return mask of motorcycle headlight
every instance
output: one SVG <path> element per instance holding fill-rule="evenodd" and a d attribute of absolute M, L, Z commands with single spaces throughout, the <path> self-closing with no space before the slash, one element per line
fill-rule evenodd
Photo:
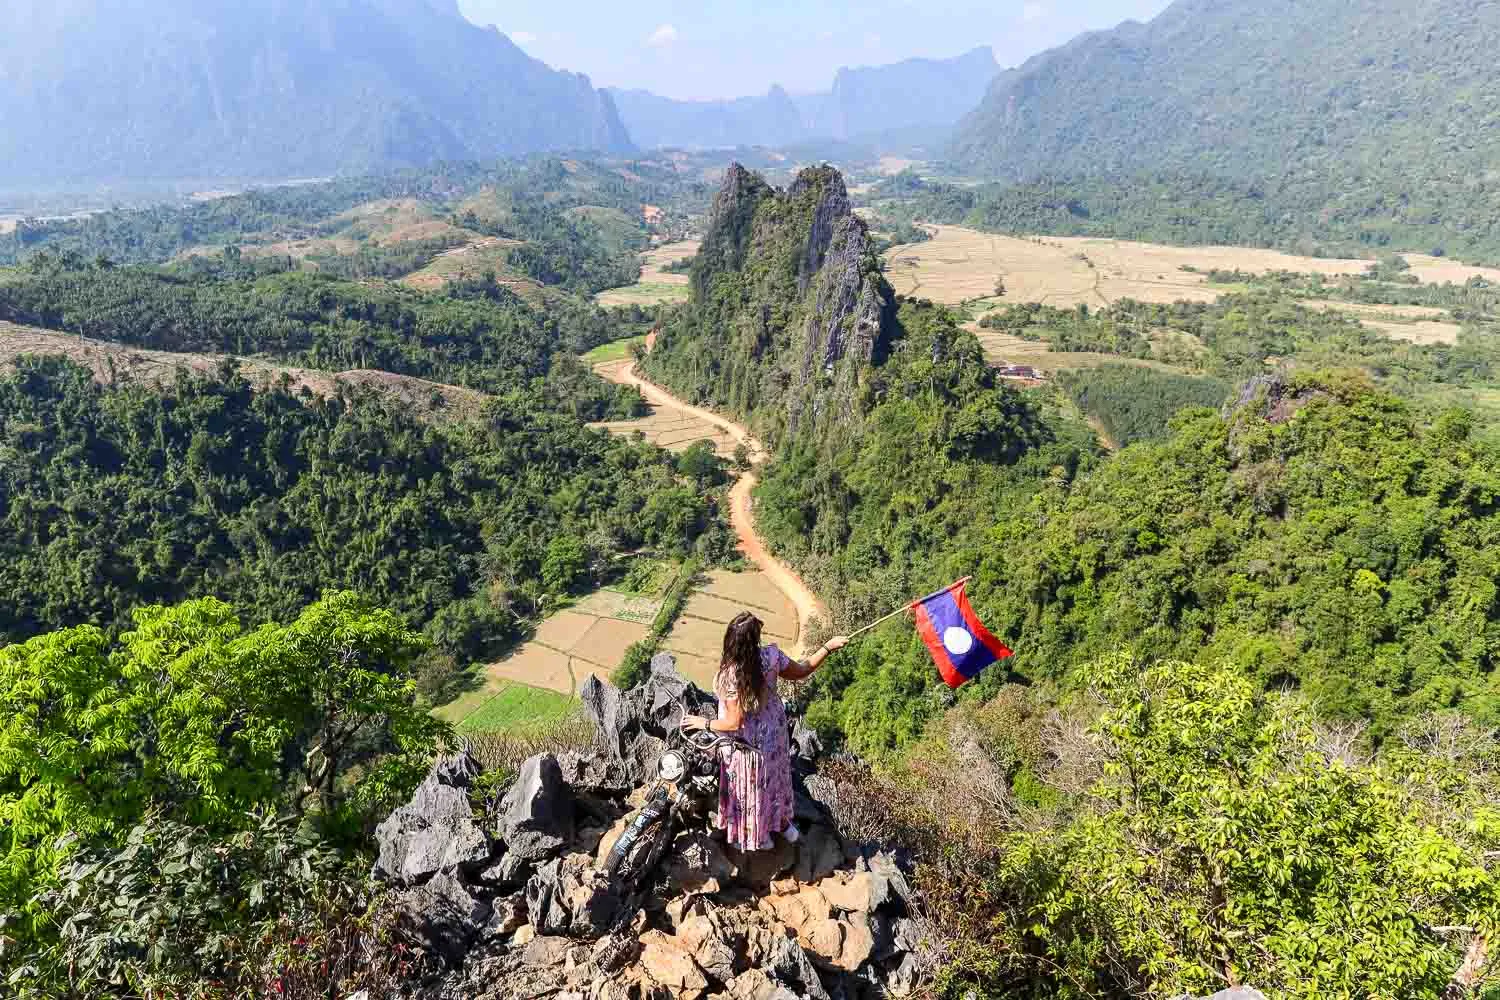
<path fill-rule="evenodd" d="M 658 768 L 660 777 L 667 781 L 676 781 L 683 777 L 686 770 L 686 763 L 684 758 L 678 751 L 668 751 L 663 753 L 659 761 Z"/>

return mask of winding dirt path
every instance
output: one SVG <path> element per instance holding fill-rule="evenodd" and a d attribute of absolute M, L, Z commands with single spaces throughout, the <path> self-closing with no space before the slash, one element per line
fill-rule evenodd
<path fill-rule="evenodd" d="M 745 445 L 750 454 L 751 468 L 739 476 L 729 493 L 731 525 L 739 540 L 739 548 L 789 601 L 797 615 L 797 656 L 807 651 L 809 621 L 816 616 L 826 621 L 831 617 L 827 607 L 795 572 L 773 556 L 754 524 L 751 493 L 759 480 L 756 470 L 770 457 L 763 444 L 744 427 L 710 411 L 682 401 L 637 373 L 633 362 L 612 362 L 595 366 L 596 373 L 609 381 L 634 387 L 659 410 L 669 410 L 703 421 L 724 431 L 736 441 Z"/>

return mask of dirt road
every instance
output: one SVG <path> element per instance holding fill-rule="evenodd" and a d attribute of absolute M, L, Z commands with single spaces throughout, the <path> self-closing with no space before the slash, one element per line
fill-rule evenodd
<path fill-rule="evenodd" d="M 684 402 L 639 375 L 632 362 L 614 362 L 596 366 L 595 371 L 607 380 L 636 387 L 646 399 L 660 410 L 671 410 L 702 421 L 724 431 L 749 450 L 752 469 L 740 475 L 730 492 L 730 522 L 739 540 L 739 548 L 783 594 L 795 609 L 798 620 L 797 644 L 799 655 L 807 651 L 809 621 L 816 616 L 826 621 L 831 617 L 827 608 L 796 573 L 774 557 L 756 530 L 752 512 L 751 493 L 758 480 L 755 470 L 769 457 L 764 446 L 744 427 L 708 410 Z"/>

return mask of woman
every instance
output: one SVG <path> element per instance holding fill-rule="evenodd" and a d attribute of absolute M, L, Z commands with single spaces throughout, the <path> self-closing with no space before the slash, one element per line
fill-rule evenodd
<path fill-rule="evenodd" d="M 730 844 L 744 851 L 771 849 L 771 833 L 779 833 L 793 842 L 800 836 L 793 823 L 793 798 L 787 716 L 777 689 L 778 678 L 801 680 L 816 672 L 832 652 L 844 647 L 848 639 L 836 635 L 805 661 L 793 661 L 775 645 L 760 646 L 762 623 L 753 614 L 741 613 L 729 625 L 724 639 L 723 658 L 713 686 L 720 705 L 716 721 L 691 716 L 683 719 L 683 728 L 736 734 L 750 744 L 754 751 L 732 750 L 720 764 L 720 800 L 716 824 L 725 831 Z"/>

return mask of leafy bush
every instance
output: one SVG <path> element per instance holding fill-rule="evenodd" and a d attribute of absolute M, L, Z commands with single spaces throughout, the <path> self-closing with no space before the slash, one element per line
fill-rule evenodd
<path fill-rule="evenodd" d="M 414 959 L 391 940 L 388 921 L 364 894 L 368 856 L 344 853 L 297 836 L 295 821 L 262 812 L 242 831 L 218 838 L 202 828 L 152 816 L 130 831 L 122 847 L 84 852 L 60 870 L 57 882 L 34 902 L 57 926 L 56 938 L 26 959 L 10 978 L 20 1000 L 61 995 L 159 996 L 330 995 L 328 989 L 377 986 L 411 974 Z"/>
<path fill-rule="evenodd" d="M 1484 858 L 1500 838 L 1500 744 L 1450 715 L 1412 726 L 1401 742 L 1372 760 L 1348 732 L 1328 728 L 1295 696 L 1263 695 L 1254 679 L 1231 667 L 1165 661 L 1149 666 L 1119 654 L 1084 668 L 1075 686 L 1091 693 L 1071 710 L 1018 728 L 1038 735 L 1045 749 L 987 758 L 998 783 L 973 775 L 974 747 L 943 746 L 957 720 L 951 719 L 895 768 L 895 788 L 919 787 L 930 775 L 948 772 L 975 797 L 989 786 L 1011 801 L 1028 784 L 1048 787 L 1054 807 L 997 824 L 932 802 L 913 814 L 939 834 L 917 843 L 953 845 L 955 821 L 981 844 L 968 857 L 989 857 L 978 876 L 961 883 L 919 867 L 958 959 L 945 975 L 948 989 L 1024 990 L 1027 995 L 1067 997 L 1204 994 L 1234 983 L 1252 983 L 1276 997 L 1437 996 L 1463 961 L 1473 936 L 1493 934 L 1500 916 L 1500 889 Z"/>
<path fill-rule="evenodd" d="M 272 809 L 306 821 L 309 830 L 336 843 L 358 843 L 418 782 L 445 727 L 422 709 L 406 673 L 423 643 L 398 617 L 347 594 L 332 594 L 308 608 L 291 624 L 244 629 L 227 604 L 211 599 L 136 612 L 136 628 L 112 643 L 98 627 L 80 626 L 0 649 L 0 823 L 7 831 L 0 867 L 0 913 L 11 913 L 19 940 L 45 939 L 57 931 L 55 921 L 36 895 L 78 850 L 110 851 L 140 824 L 178 823 L 217 838 L 244 828 L 253 809 Z"/>

